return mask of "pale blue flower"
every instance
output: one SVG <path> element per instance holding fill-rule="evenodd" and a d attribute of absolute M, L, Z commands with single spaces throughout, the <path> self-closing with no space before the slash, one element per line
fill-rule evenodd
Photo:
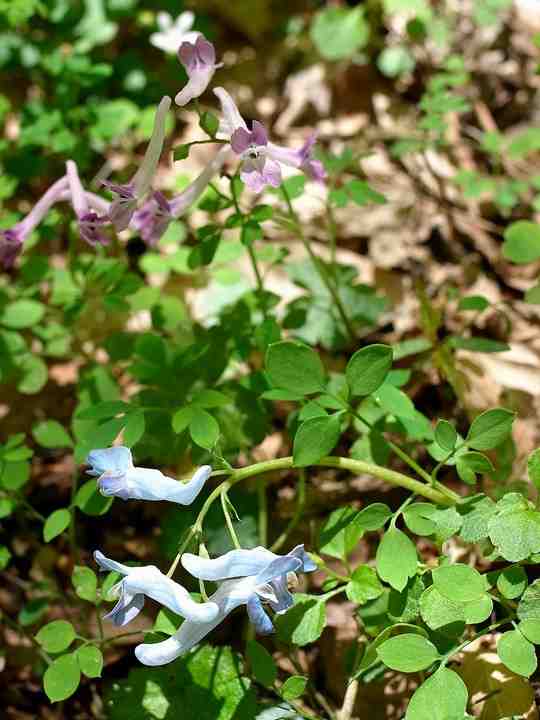
<path fill-rule="evenodd" d="M 93 450 L 89 453 L 86 463 L 92 467 L 87 473 L 98 477 L 98 486 L 101 493 L 107 496 L 117 496 L 124 500 L 131 499 L 150 500 L 155 501 L 164 500 L 185 505 L 191 504 L 195 499 L 212 473 L 212 468 L 207 465 L 199 467 L 187 484 L 164 475 L 161 471 L 154 469 L 134 467 L 131 452 L 127 447 L 120 446 Z"/>
<path fill-rule="evenodd" d="M 109 619 L 117 626 L 124 626 L 137 616 L 144 605 L 145 596 L 150 598 L 179 615 L 194 623 L 206 623 L 213 620 L 219 612 L 218 606 L 212 602 L 198 603 L 193 600 L 186 589 L 165 575 L 155 566 L 130 567 L 107 558 L 99 551 L 95 551 L 94 557 L 101 570 L 117 572 L 124 576 L 110 591 L 119 599 L 114 607 L 103 619 Z"/>
<path fill-rule="evenodd" d="M 259 634 L 271 634 L 275 628 L 262 603 L 268 604 L 274 612 L 280 613 L 292 606 L 294 600 L 288 589 L 288 575 L 299 571 L 310 572 L 317 568 L 300 544 L 286 556 L 279 556 L 262 547 L 249 550 L 233 550 L 218 558 L 209 559 L 187 553 L 182 556 L 182 564 L 193 576 L 203 580 L 222 581 L 217 590 L 208 600 L 218 606 L 218 614 L 207 622 L 196 623 L 186 620 L 175 634 L 163 642 L 138 645 L 135 650 L 136 657 L 144 664 L 153 666 L 165 664 L 184 654 L 199 642 L 224 620 L 230 612 L 241 605 L 245 605 L 250 619 Z"/>

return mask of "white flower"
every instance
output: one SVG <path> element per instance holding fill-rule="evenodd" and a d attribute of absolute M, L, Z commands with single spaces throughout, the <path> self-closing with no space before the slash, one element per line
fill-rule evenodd
<path fill-rule="evenodd" d="M 194 13 L 187 11 L 180 14 L 174 21 L 171 15 L 165 12 L 159 12 L 157 15 L 157 23 L 159 28 L 159 32 L 153 33 L 150 37 L 150 41 L 152 45 L 165 52 L 171 54 L 175 54 L 179 49 L 183 42 L 195 43 L 200 33 L 196 31 L 191 31 L 195 18 Z"/>
<path fill-rule="evenodd" d="M 99 551 L 95 551 L 94 557 L 101 570 L 115 571 L 124 576 L 111 590 L 114 595 L 118 597 L 118 601 L 114 607 L 103 619 L 110 619 L 116 626 L 124 626 L 137 616 L 144 605 L 146 595 L 169 609 L 194 623 L 206 623 L 214 619 L 217 615 L 219 610 L 215 603 L 198 603 L 193 600 L 186 589 L 165 575 L 155 566 L 130 567 L 117 562 L 106 557 Z"/>
<path fill-rule="evenodd" d="M 249 550 L 244 549 L 234 550 L 216 559 L 204 558 L 187 553 L 182 556 L 182 565 L 194 576 L 203 580 L 222 581 L 217 590 L 209 599 L 209 603 L 218 605 L 218 613 L 210 621 L 197 623 L 186 620 L 175 634 L 163 642 L 138 645 L 135 650 L 136 657 L 145 665 L 155 666 L 168 663 L 187 652 L 225 619 L 228 614 L 241 605 L 246 605 L 249 618 L 259 634 L 271 634 L 274 628 L 271 620 L 263 607 L 263 602 L 268 604 L 277 613 L 285 612 L 294 602 L 288 589 L 287 580 L 288 575 L 299 571 L 310 572 L 317 568 L 300 544 L 287 555 L 279 556 L 262 547 Z"/>
<path fill-rule="evenodd" d="M 184 483 L 164 475 L 161 471 L 154 469 L 134 467 L 131 452 L 127 447 L 119 446 L 109 448 L 92 450 L 87 457 L 87 462 L 91 467 L 87 474 L 98 476 L 98 486 L 101 493 L 107 496 L 116 496 L 122 499 L 136 499 L 157 501 L 164 500 L 185 505 L 191 504 L 196 498 L 213 470 L 209 465 L 200 466 L 188 483 Z"/>

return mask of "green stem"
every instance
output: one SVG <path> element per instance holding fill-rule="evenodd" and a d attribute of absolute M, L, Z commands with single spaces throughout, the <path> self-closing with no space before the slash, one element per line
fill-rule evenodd
<path fill-rule="evenodd" d="M 69 527 L 69 540 L 74 563 L 78 564 L 79 555 L 77 543 L 75 521 L 76 517 L 75 500 L 77 489 L 77 481 L 78 477 L 77 472 L 74 472 L 72 477 L 70 501 L 70 505 L 71 519 Z"/>
<path fill-rule="evenodd" d="M 309 242 L 305 236 L 303 230 L 302 225 L 293 206 L 289 195 L 285 185 L 282 184 L 280 188 L 288 208 L 289 218 L 293 224 L 298 235 L 310 259 L 332 298 L 333 301 L 340 316 L 351 341 L 355 342 L 355 333 L 353 325 L 346 312 L 340 297 L 331 279 L 325 264 L 313 251 Z"/>
<path fill-rule="evenodd" d="M 512 622 L 512 618 L 505 618 L 492 624 L 475 634 L 471 637 L 449 651 L 441 658 L 440 667 L 444 667 L 448 662 L 452 656 L 458 653 L 471 643 L 480 637 L 490 633 L 494 630 L 501 626 Z"/>
<path fill-rule="evenodd" d="M 258 483 L 257 489 L 258 499 L 258 514 L 259 536 L 260 544 L 264 547 L 266 547 L 268 540 L 268 508 L 266 484 L 263 478 L 261 478 Z"/>
<path fill-rule="evenodd" d="M 275 552 L 281 548 L 286 541 L 289 535 L 294 529 L 300 520 L 304 509 L 306 497 L 306 487 L 305 470 L 301 469 L 299 473 L 298 490 L 297 502 L 294 514 L 287 526 L 270 548 L 272 552 Z M 267 544 L 261 543 L 265 546 Z"/>
<path fill-rule="evenodd" d="M 220 498 L 223 512 L 228 530 L 230 536 L 234 546 L 236 549 L 240 549 L 241 545 L 235 530 L 227 505 L 227 492 L 223 490 L 220 494 Z"/>
<path fill-rule="evenodd" d="M 332 467 L 350 471 L 356 474 L 368 474 L 381 479 L 395 486 L 402 487 L 435 503 L 447 506 L 454 506 L 460 496 L 453 497 L 399 472 L 370 463 L 355 459 L 335 456 L 326 456 L 311 467 Z M 202 534 L 204 520 L 213 503 L 222 493 L 226 493 L 235 485 L 243 480 L 269 472 L 294 468 L 293 456 L 280 458 L 256 463 L 249 466 L 233 470 L 228 479 L 215 488 L 206 499 L 193 526 L 190 530 L 167 574 L 168 578 L 172 576 L 180 560 L 182 553 L 192 537 L 198 534 Z"/>
<path fill-rule="evenodd" d="M 395 443 L 385 438 L 382 432 L 376 429 L 370 422 L 365 419 L 350 405 L 349 410 L 353 416 L 365 425 L 370 431 L 375 433 L 382 437 L 395 454 L 422 478 L 427 483 L 437 488 L 440 492 L 457 501 L 459 497 L 457 494 L 447 488 L 441 483 L 437 481 L 412 458 Z"/>

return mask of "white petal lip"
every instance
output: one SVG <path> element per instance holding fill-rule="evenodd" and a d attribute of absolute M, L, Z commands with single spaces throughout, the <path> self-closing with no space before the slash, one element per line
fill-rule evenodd
<path fill-rule="evenodd" d="M 143 594 L 187 619 L 196 622 L 210 622 L 218 615 L 218 607 L 214 602 L 198 603 L 194 601 L 184 587 L 165 575 L 155 566 L 147 566 L 133 569 L 124 582 L 125 590 L 135 594 Z"/>
<path fill-rule="evenodd" d="M 104 495 L 120 497 L 125 500 L 134 499 L 157 501 L 163 500 L 188 505 L 192 503 L 201 491 L 212 472 L 211 466 L 205 465 L 198 468 L 191 479 L 186 483 L 178 481 L 165 475 L 157 469 L 134 467 L 131 452 L 127 447 L 119 447 L 92 450 L 89 454 L 86 462 L 92 466 L 88 474 L 104 476 L 100 484 L 100 489 Z"/>
<path fill-rule="evenodd" d="M 212 65 L 193 71 L 190 76 L 188 82 L 180 92 L 175 97 L 175 103 L 179 106 L 184 106 L 193 99 L 197 98 L 204 93 L 210 82 L 215 72 L 215 66 Z"/>
<path fill-rule="evenodd" d="M 129 486 L 129 496 L 133 499 L 153 501 L 167 501 L 185 505 L 191 504 L 201 491 L 212 472 L 211 466 L 206 465 L 199 467 L 188 483 L 180 482 L 163 474 L 159 470 L 146 468 L 133 468 L 126 476 Z"/>
<path fill-rule="evenodd" d="M 218 613 L 212 621 L 196 623 L 186 620 L 175 634 L 163 642 L 148 644 L 140 644 L 135 649 L 135 654 L 138 660 L 145 665 L 152 666 L 157 666 L 169 663 L 187 652 L 205 637 L 223 621 L 230 612 L 240 605 L 245 604 L 253 593 L 253 586 L 252 577 L 224 582 L 209 599 L 209 603 L 215 603 L 219 609 Z"/>
<path fill-rule="evenodd" d="M 219 132 L 228 138 L 239 128 L 243 128 L 247 130 L 247 126 L 231 96 L 224 88 L 218 86 L 212 90 L 220 102 L 223 117 L 220 126 Z"/>
<path fill-rule="evenodd" d="M 108 558 L 100 551 L 97 549 L 94 553 L 94 558 L 96 562 L 99 566 L 100 570 L 117 572 L 123 575 L 128 575 L 133 569 L 133 568 Z"/>
<path fill-rule="evenodd" d="M 86 463 L 92 467 L 88 474 L 95 474 L 100 475 L 105 472 L 122 473 L 133 467 L 132 456 L 131 452 L 127 447 L 120 446 L 108 448 L 92 450 L 87 456 Z"/>
<path fill-rule="evenodd" d="M 254 576 L 265 569 L 277 556 L 262 547 L 249 550 L 245 549 L 233 550 L 215 559 L 204 558 L 190 553 L 184 553 L 181 560 L 183 567 L 195 577 L 204 580 L 220 580 L 250 576 Z"/>

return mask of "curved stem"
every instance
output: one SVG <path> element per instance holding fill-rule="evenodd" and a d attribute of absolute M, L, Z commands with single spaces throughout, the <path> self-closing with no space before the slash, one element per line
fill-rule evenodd
<path fill-rule="evenodd" d="M 456 504 L 460 497 L 450 491 L 445 493 L 399 472 L 370 463 L 355 459 L 336 456 L 326 456 L 311 467 L 332 467 L 347 470 L 357 474 L 368 474 L 381 479 L 395 486 L 402 487 L 435 503 L 447 506 L 452 506 Z M 289 469 L 294 467 L 293 456 L 256 463 L 246 467 L 233 470 L 228 479 L 216 487 L 207 498 L 203 505 L 195 522 L 182 545 L 168 572 L 168 577 L 172 576 L 183 552 L 192 537 L 202 533 L 204 519 L 214 501 L 223 493 L 227 493 L 230 488 L 243 480 L 272 471 Z"/>
<path fill-rule="evenodd" d="M 223 512 L 228 530 L 232 541 L 235 548 L 240 550 L 241 546 L 235 530 L 227 505 L 228 499 L 226 491 L 222 491 L 220 494 L 221 503 Z"/>

